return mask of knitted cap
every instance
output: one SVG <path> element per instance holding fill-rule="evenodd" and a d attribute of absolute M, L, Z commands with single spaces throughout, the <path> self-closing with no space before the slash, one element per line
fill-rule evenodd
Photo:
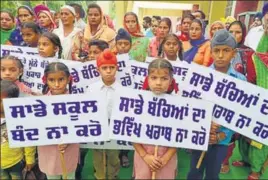
<path fill-rule="evenodd" d="M 116 65 L 117 67 L 117 59 L 116 55 L 112 52 L 111 51 L 110 49 L 105 49 L 97 58 L 97 67 L 101 67 L 103 65 Z"/>
<path fill-rule="evenodd" d="M 118 31 L 118 33 L 115 39 L 117 43 L 118 40 L 124 39 L 129 41 L 132 42 L 130 34 L 124 29 L 122 28 L 121 27 Z"/>
<path fill-rule="evenodd" d="M 218 45 L 225 45 L 229 46 L 233 48 L 236 48 L 237 44 L 235 39 L 234 36 L 225 29 L 220 29 L 222 30 L 219 30 L 215 32 L 212 40 L 211 41 L 211 48 L 212 48 Z"/>

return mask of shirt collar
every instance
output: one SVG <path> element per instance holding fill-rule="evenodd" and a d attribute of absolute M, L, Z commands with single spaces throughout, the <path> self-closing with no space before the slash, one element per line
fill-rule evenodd
<path fill-rule="evenodd" d="M 236 75 L 236 71 L 235 70 L 230 63 L 228 70 L 226 74 L 230 75 L 231 76 L 235 76 Z M 209 67 L 215 70 L 215 65 L 213 64 Z"/>
<path fill-rule="evenodd" d="M 116 86 L 118 86 L 116 81 L 112 84 L 109 86 L 105 85 L 101 79 L 100 90 L 101 88 L 101 90 L 105 88 L 110 88 L 114 90 L 118 87 Z"/>

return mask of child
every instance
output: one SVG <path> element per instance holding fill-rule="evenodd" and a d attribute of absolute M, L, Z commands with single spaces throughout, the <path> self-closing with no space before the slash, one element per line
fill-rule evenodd
<path fill-rule="evenodd" d="M 129 50 L 130 52 L 132 42 L 130 34 L 125 30 L 122 28 L 121 27 L 118 31 L 118 33 L 115 39 L 116 43 L 116 50 L 118 54 L 122 54 L 129 53 Z"/>
<path fill-rule="evenodd" d="M 25 22 L 27 23 L 23 23 L 22 26 L 21 30 L 23 41 L 25 42 L 25 46 L 32 47 L 37 47 L 38 41 L 40 36 L 42 32 L 41 33 L 41 29 L 36 23 L 32 22 Z"/>
<path fill-rule="evenodd" d="M 118 54 L 122 54 L 129 53 L 129 50 L 130 52 L 132 42 L 130 34 L 125 30 L 122 28 L 120 28 L 116 37 L 115 36 L 116 45 L 115 43 L 116 51 Z M 129 162 L 128 155 L 129 150 L 120 150 L 119 159 L 120 157 L 120 163 L 123 168 L 128 168 L 130 164 Z"/>
<path fill-rule="evenodd" d="M 22 63 L 17 57 L 8 55 L 1 58 L 1 80 L 8 80 L 13 82 L 18 86 L 20 91 L 20 95 L 18 96 L 23 97 L 28 95 L 32 95 L 33 93 L 29 87 L 28 87 L 22 82 L 23 68 L 24 67 Z"/>
<path fill-rule="evenodd" d="M 102 52 L 106 49 L 110 47 L 109 46 L 107 42 L 102 40 L 91 40 L 88 45 L 88 53 L 84 54 L 84 53 L 81 49 L 81 53 L 79 55 L 80 60 L 82 60 L 82 62 L 90 61 L 94 60 L 98 59 L 97 58 L 101 53 Z"/>
<path fill-rule="evenodd" d="M 193 150 L 192 152 L 192 156 L 191 160 L 190 171 L 188 174 L 188 179 L 203 179 L 203 174 L 206 168 L 205 179 L 219 179 L 219 175 L 221 167 L 221 165 L 227 154 L 228 145 L 234 132 L 222 126 L 220 126 L 212 122 L 209 144 L 208 149 L 205 154 L 204 158 L 199 169 L 195 168 L 202 152 L 203 151 Z M 216 32 L 215 33 L 211 42 L 212 56 L 215 62 L 211 66 L 211 68 L 228 75 L 242 80 L 246 80 L 245 76 L 234 70 L 233 66 L 231 66 L 231 62 L 232 58 L 236 55 L 236 41 L 232 34 L 230 34 L 227 30 L 223 29 Z"/>
<path fill-rule="evenodd" d="M 173 61 L 178 61 L 176 60 L 182 61 L 183 59 L 182 55 L 183 55 L 182 43 L 181 42 L 175 34 L 168 34 L 164 39 L 160 46 L 159 50 L 158 55 L 159 56 L 168 60 Z"/>
<path fill-rule="evenodd" d="M 89 93 L 97 91 L 103 93 L 103 96 L 105 96 L 107 101 L 107 114 L 109 119 L 110 119 L 112 108 L 112 103 L 113 103 L 112 99 L 114 91 L 115 91 L 122 86 L 118 83 L 117 83 L 115 78 L 118 66 L 117 65 L 117 58 L 109 49 L 105 49 L 97 58 L 97 67 L 102 79 L 102 80 L 95 83 L 90 86 Z M 119 150 L 105 150 L 93 149 L 93 163 L 95 171 L 95 178 L 99 180 L 100 179 L 106 179 L 106 171 L 107 173 L 108 179 L 116 179 L 120 169 L 120 164 L 118 156 L 119 156 Z M 104 160 L 103 157 L 107 158 L 107 167 L 103 164 Z"/>
<path fill-rule="evenodd" d="M 176 175 L 177 165 L 177 152 L 176 148 L 159 146 L 156 158 L 154 154 L 155 145 L 140 144 L 134 143 L 133 145 L 135 149 L 134 160 L 134 175 L 135 179 L 152 179 L 152 172 L 156 172 L 156 179 L 175 179 Z M 147 79 L 144 84 L 143 89 L 152 91 L 154 94 L 158 95 L 166 93 L 172 93 L 173 90 L 176 89 L 173 78 L 173 68 L 170 62 L 164 59 L 155 59 L 149 64 L 148 71 L 148 75 Z"/>
<path fill-rule="evenodd" d="M 67 179 L 75 179 L 75 171 L 78 163 L 79 153 L 79 144 L 63 144 L 59 145 L 38 146 L 38 154 L 39 164 L 40 170 L 46 174 L 48 179 L 61 179 L 63 174 L 60 157 L 60 153 L 64 152 L 64 156 L 67 176 Z M 54 62 L 47 65 L 44 71 L 43 81 L 44 85 L 42 92 L 45 95 L 54 95 L 71 94 L 72 83 L 72 79 L 68 68 L 65 64 L 58 62 Z"/>
<path fill-rule="evenodd" d="M 55 34 L 50 32 L 46 32 L 42 34 L 38 42 L 38 51 L 40 56 L 43 57 L 47 58 L 50 57 L 55 57 L 57 52 L 58 52 L 58 59 L 62 58 L 61 57 L 62 52 L 62 48 L 61 43 L 59 37 Z"/>
<path fill-rule="evenodd" d="M 8 98 L 15 98 L 19 97 L 19 89 L 17 85 L 13 82 L 8 80 L 1 80 L 1 104 L 0 102 L 1 108 L 1 175 L 0 179 L 22 179 L 22 171 L 24 167 L 23 165 L 24 163 L 24 158 L 25 156 L 26 164 L 26 170 L 31 170 L 35 163 L 35 155 L 36 149 L 35 147 L 19 148 L 9 148 L 9 144 L 8 142 L 6 125 L 3 119 L 4 118 L 3 99 Z"/>

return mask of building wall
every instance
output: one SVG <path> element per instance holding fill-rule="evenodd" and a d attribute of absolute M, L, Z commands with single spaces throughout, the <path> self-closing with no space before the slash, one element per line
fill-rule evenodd
<path fill-rule="evenodd" d="M 237 18 L 237 15 L 244 12 L 251 11 L 257 11 L 259 1 L 257 0 L 253 0 L 255 1 L 237 1 L 236 4 L 235 10 L 234 17 Z"/>

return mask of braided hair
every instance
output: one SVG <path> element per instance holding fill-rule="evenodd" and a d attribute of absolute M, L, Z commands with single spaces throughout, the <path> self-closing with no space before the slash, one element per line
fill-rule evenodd
<path fill-rule="evenodd" d="M 49 39 L 52 43 L 53 45 L 59 48 L 58 54 L 58 58 L 60 59 L 62 54 L 63 49 L 61 43 L 60 39 L 56 34 L 49 32 L 44 32 L 41 37 L 45 37 Z"/>
<path fill-rule="evenodd" d="M 160 45 L 158 52 L 158 56 L 161 57 L 162 57 L 162 56 L 164 52 L 163 48 L 164 46 L 164 45 L 169 38 L 175 38 L 176 42 L 177 41 L 179 48 L 178 53 L 177 57 L 178 56 L 181 61 L 183 58 L 183 48 L 182 43 L 179 39 L 175 34 L 168 34 L 163 40 L 161 44 Z"/>
<path fill-rule="evenodd" d="M 63 71 L 67 77 L 68 78 L 70 78 L 70 74 L 71 76 L 69 69 L 64 63 L 58 62 L 55 62 L 48 64 L 45 69 L 44 72 L 44 76 L 42 77 L 46 79 L 49 73 L 54 73 L 59 71 Z M 47 94 L 49 90 L 49 88 L 46 81 L 45 83 L 44 81 L 44 85 L 42 90 L 42 94 Z M 69 94 L 73 93 L 72 92 L 72 82 L 70 79 L 69 84 L 69 88 L 68 86 Z"/>
<path fill-rule="evenodd" d="M 20 75 L 18 80 L 21 82 L 22 82 L 22 79 L 24 66 L 20 59 L 14 56 L 10 55 L 6 55 L 6 56 L 1 57 L 1 61 L 6 60 L 12 60 L 16 62 L 17 66 L 21 71 L 22 69 L 22 74 Z M 1 79 L 2 81 L 2 78 Z"/>

